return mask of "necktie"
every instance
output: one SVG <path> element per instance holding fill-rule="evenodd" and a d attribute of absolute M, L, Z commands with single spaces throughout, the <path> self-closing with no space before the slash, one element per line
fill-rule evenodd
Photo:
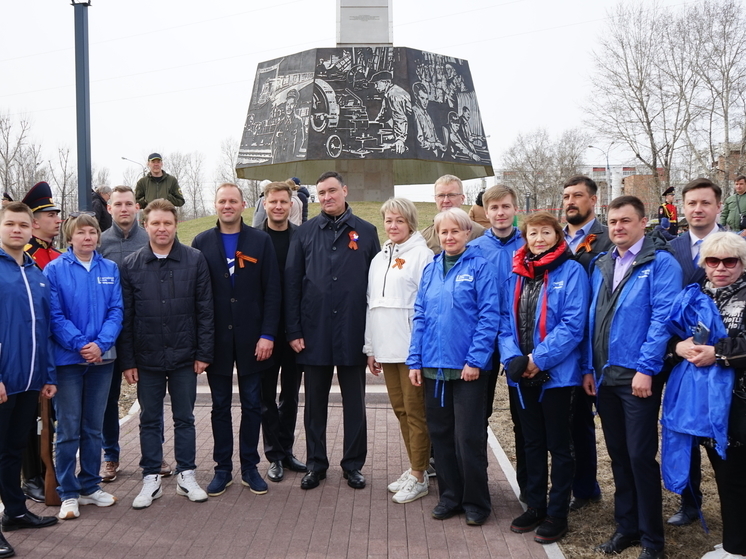
<path fill-rule="evenodd" d="M 701 240 L 697 240 L 694 244 L 694 252 L 693 263 L 696 268 L 698 264 L 698 263 L 700 248 L 700 246 L 703 241 L 700 239 Z"/>

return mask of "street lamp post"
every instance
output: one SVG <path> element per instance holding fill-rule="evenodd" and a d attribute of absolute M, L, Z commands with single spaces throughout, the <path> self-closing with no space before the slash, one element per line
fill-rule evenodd
<path fill-rule="evenodd" d="M 588 148 L 596 149 L 604 153 L 606 160 L 606 169 L 605 167 L 607 188 L 606 197 L 606 202 L 605 206 L 608 207 L 609 202 L 615 197 L 612 194 L 611 174 L 610 170 L 609 159 L 608 153 L 615 142 L 613 140 L 609 145 L 606 150 L 596 146 L 588 145 Z"/>
<path fill-rule="evenodd" d="M 90 118 L 89 56 L 88 47 L 88 8 L 91 4 L 91 0 L 71 0 L 74 7 L 75 29 L 76 97 L 78 190 L 79 210 L 92 210 L 92 170 L 91 147 Z"/>

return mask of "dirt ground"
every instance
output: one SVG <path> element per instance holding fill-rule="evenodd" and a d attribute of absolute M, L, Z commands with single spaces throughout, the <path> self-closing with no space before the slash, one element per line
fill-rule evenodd
<path fill-rule="evenodd" d="M 560 543 L 563 552 L 568 559 L 600 558 L 602 554 L 593 551 L 593 547 L 607 540 L 614 531 L 615 525 L 613 515 L 613 479 L 608 455 L 605 446 L 599 418 L 596 416 L 599 467 L 598 478 L 603 498 L 599 503 L 593 503 L 578 512 L 571 512 L 569 519 L 569 533 Z M 698 559 L 722 540 L 722 527 L 717 489 L 710 464 L 703 448 L 703 514 L 710 533 L 706 534 L 700 522 L 680 528 L 666 524 L 666 559 Z M 515 467 L 515 447 L 508 401 L 508 389 L 502 377 L 498 383 L 493 414 L 489 423 L 503 448 Z M 678 510 L 679 496 L 663 489 L 663 505 L 664 519 L 669 517 Z M 616 557 L 623 559 L 636 559 L 640 553 L 641 547 L 632 547 Z"/>

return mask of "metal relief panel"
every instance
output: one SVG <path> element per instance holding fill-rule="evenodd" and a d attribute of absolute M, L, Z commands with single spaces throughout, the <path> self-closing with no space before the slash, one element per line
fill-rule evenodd
<path fill-rule="evenodd" d="M 473 165 L 491 165 L 468 61 L 408 48 L 380 47 L 341 47 L 307 51 L 263 63 L 258 68 L 239 156 L 239 167 L 309 160 L 371 160 L 375 159 L 416 160 Z"/>

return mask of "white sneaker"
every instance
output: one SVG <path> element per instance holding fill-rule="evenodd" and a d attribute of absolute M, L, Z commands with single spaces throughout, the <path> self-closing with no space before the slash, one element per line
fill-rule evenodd
<path fill-rule="evenodd" d="M 78 499 L 72 498 L 63 501 L 61 505 L 60 510 L 58 514 L 58 518 L 65 520 L 66 519 L 72 519 L 77 518 L 80 516 L 78 503 Z"/>
<path fill-rule="evenodd" d="M 397 480 L 388 485 L 388 491 L 393 493 L 397 493 L 405 484 L 409 477 L 411 473 L 411 468 L 403 473 Z"/>
<path fill-rule="evenodd" d="M 177 495 L 187 496 L 190 501 L 195 502 L 204 502 L 208 500 L 208 494 L 200 487 L 195 478 L 195 470 L 187 470 L 180 472 L 177 476 Z"/>
<path fill-rule="evenodd" d="M 95 492 L 89 495 L 81 495 L 78 500 L 78 505 L 95 505 L 99 507 L 106 507 L 114 505 L 117 501 L 117 498 L 111 494 L 99 489 Z"/>
<path fill-rule="evenodd" d="M 148 475 L 143 477 L 143 486 L 140 492 L 134 500 L 132 506 L 135 509 L 143 509 L 149 507 L 152 503 L 154 499 L 159 499 L 162 495 L 161 482 L 160 475 L 156 474 Z"/>
<path fill-rule="evenodd" d="M 410 474 L 404 485 L 392 498 L 394 502 L 399 504 L 408 503 L 428 495 L 428 477 L 424 478 L 423 482 L 419 482 L 415 476 L 411 475 Z"/>
<path fill-rule="evenodd" d="M 724 550 L 722 543 L 715 546 L 714 550 L 707 553 L 701 559 L 741 559 L 745 557 L 744 555 L 740 555 L 732 554 Z"/>

